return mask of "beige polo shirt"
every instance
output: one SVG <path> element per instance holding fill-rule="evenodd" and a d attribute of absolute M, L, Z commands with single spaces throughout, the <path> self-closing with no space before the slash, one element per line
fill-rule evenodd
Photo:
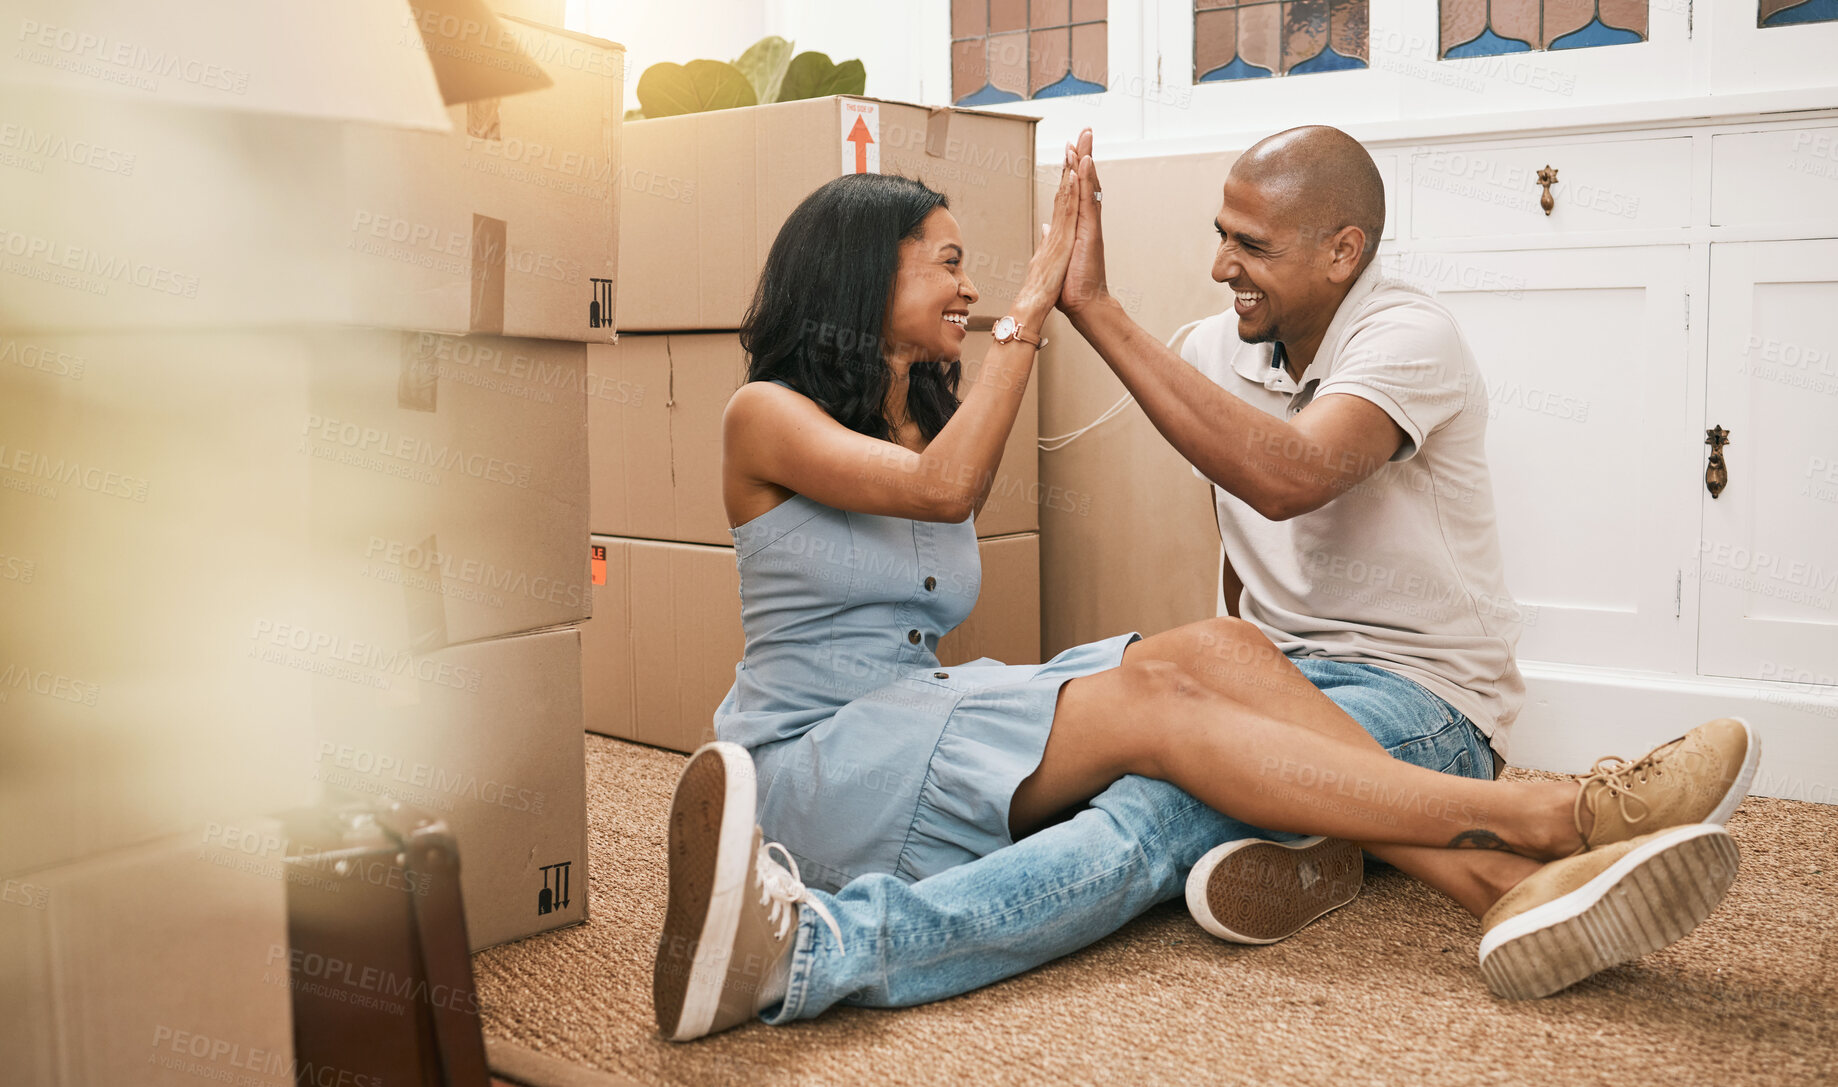
<path fill-rule="evenodd" d="M 1212 492 L 1225 553 L 1244 587 L 1238 610 L 1287 653 L 1375 665 L 1411 679 L 1456 707 L 1487 735 L 1504 758 L 1509 727 L 1525 696 L 1514 654 L 1523 618 L 1506 585 L 1484 446 L 1488 404 L 1483 379 L 1453 316 L 1429 294 L 1381 276 L 1376 263 L 1361 274 L 1335 314 L 1318 353 L 1298 384 L 1278 362 L 1274 344 L 1246 344 L 1237 337 L 1237 317 L 1231 310 L 1200 322 L 1182 346 L 1182 356 L 1216 383 L 1273 418 L 1291 418 L 1318 396 L 1340 392 L 1361 397 L 1385 410 L 1407 437 L 1397 453 L 1362 482 L 1315 511 L 1273 523 L 1216 484 Z M 1324 454 L 1272 432 L 1252 439 L 1280 443 L 1300 472 L 1320 472 Z"/>

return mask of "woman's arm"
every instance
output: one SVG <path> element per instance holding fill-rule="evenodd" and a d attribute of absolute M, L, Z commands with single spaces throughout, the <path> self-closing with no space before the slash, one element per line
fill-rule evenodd
<path fill-rule="evenodd" d="M 724 478 L 787 489 L 838 509 L 938 522 L 959 522 L 976 512 L 987 497 L 1035 361 L 1035 347 L 1017 340 L 992 344 L 974 382 L 951 419 L 921 453 L 858 433 L 839 424 L 806 396 L 770 382 L 750 382 L 737 391 L 725 411 L 723 432 Z M 1034 337 L 1059 295 L 1076 223 L 1076 175 L 1065 169 L 1045 237 L 1032 258 L 1011 315 Z"/>

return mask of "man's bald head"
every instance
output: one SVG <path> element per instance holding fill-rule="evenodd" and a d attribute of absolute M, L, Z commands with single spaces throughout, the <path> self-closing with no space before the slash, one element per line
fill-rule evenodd
<path fill-rule="evenodd" d="M 1366 236 L 1357 270 L 1363 271 L 1374 258 L 1385 219 L 1383 181 L 1370 155 L 1358 142 L 1340 130 L 1326 126 L 1306 126 L 1283 131 L 1259 141 L 1236 160 L 1229 173 L 1232 179 L 1256 186 L 1266 196 L 1281 219 L 1298 227 L 1305 236 L 1324 242 L 1346 226 L 1357 226 Z"/>

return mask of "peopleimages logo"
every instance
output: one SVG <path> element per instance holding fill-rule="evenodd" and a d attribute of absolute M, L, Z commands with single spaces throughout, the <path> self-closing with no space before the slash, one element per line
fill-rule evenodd
<path fill-rule="evenodd" d="M 307 416 L 302 432 L 306 438 L 326 442 L 358 454 L 371 454 L 413 466 L 459 472 L 471 478 L 519 487 L 528 487 L 533 467 L 491 456 L 351 422 L 312 414 Z"/>
<path fill-rule="evenodd" d="M 282 654 L 273 658 L 274 663 L 291 664 L 282 651 L 304 654 L 306 659 L 319 658 L 325 663 L 353 665 L 380 676 L 406 676 L 424 682 L 469 692 L 477 692 L 483 675 L 478 670 L 415 655 L 407 650 L 387 650 L 374 644 L 316 631 L 306 627 L 259 619 L 251 633 L 251 656 L 263 656 L 264 649 Z"/>
<path fill-rule="evenodd" d="M 63 242 L 0 228 L 0 252 L 32 262 L 38 262 L 50 269 L 88 276 L 101 289 L 95 293 L 106 293 L 107 284 L 124 282 L 157 293 L 187 298 L 196 298 L 200 277 L 158 265 Z"/>
<path fill-rule="evenodd" d="M 571 607 L 579 606 L 588 598 L 585 585 L 540 574 L 533 576 L 524 571 L 505 569 L 477 559 L 464 558 L 436 550 L 371 535 L 365 558 L 395 566 L 404 571 L 428 575 L 433 582 L 453 581 L 501 593 Z"/>
<path fill-rule="evenodd" d="M 147 479 L 84 463 L 75 459 L 51 456 L 26 449 L 0 444 L 0 469 L 47 482 L 65 485 L 74 484 L 83 490 L 102 495 L 142 502 L 147 500 L 149 483 Z"/>
<path fill-rule="evenodd" d="M 406 763 L 396 756 L 350 745 L 321 741 L 317 760 L 339 769 L 429 791 L 434 794 L 464 798 L 488 805 L 541 815 L 545 806 L 545 793 L 541 790 L 526 789 L 464 771 L 454 771 L 424 763 Z"/>
<path fill-rule="evenodd" d="M 148 1062 L 173 1071 L 184 1072 L 207 1080 L 244 1081 L 246 1077 L 235 1077 L 235 1070 L 261 1076 L 264 1080 L 292 1082 L 300 1087 L 385 1087 L 381 1077 L 295 1059 L 281 1052 L 161 1025 L 155 1028 Z"/>

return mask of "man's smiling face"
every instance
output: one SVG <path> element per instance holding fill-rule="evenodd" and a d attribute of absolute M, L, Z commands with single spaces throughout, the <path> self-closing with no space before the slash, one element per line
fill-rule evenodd
<path fill-rule="evenodd" d="M 1221 209 L 1213 224 L 1220 237 L 1211 278 L 1234 289 L 1239 338 L 1248 343 L 1298 340 L 1326 328 L 1341 295 L 1326 276 L 1328 255 L 1315 234 L 1288 209 L 1298 201 L 1281 199 L 1268 185 L 1253 184 L 1233 174 L 1225 182 Z"/>

